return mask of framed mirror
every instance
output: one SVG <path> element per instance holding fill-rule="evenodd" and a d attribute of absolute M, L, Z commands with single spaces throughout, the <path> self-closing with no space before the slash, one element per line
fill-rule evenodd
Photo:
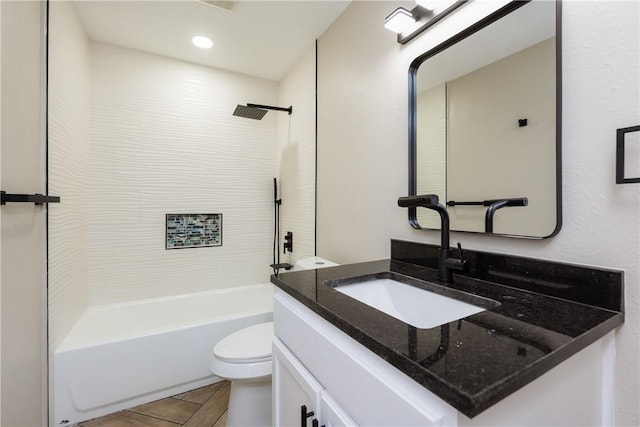
<path fill-rule="evenodd" d="M 561 1 L 514 1 L 415 59 L 409 68 L 409 195 L 437 194 L 449 213 L 452 230 L 527 238 L 545 238 L 557 234 L 561 226 Z M 409 209 L 409 222 L 416 229 L 438 229 L 440 225 L 439 215 L 430 209 Z"/>

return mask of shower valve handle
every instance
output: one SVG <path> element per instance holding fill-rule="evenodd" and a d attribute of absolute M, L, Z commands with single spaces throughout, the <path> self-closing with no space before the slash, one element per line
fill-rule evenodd
<path fill-rule="evenodd" d="M 293 250 L 293 236 L 292 232 L 288 231 L 285 236 L 284 239 L 285 241 L 283 247 L 283 252 L 285 255 L 287 251 L 292 252 Z"/>

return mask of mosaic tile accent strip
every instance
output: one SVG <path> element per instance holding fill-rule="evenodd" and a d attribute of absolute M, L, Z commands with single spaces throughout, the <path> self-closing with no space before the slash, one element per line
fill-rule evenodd
<path fill-rule="evenodd" d="M 174 249 L 222 246 L 222 213 L 214 214 L 166 214 L 166 249 Z"/>

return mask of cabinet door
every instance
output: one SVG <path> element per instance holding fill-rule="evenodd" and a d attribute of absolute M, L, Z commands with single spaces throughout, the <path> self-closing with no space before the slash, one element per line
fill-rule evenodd
<path fill-rule="evenodd" d="M 358 425 L 334 399 L 325 390 L 322 394 L 321 403 L 321 408 L 322 420 L 321 425 L 325 427 L 357 427 Z"/>
<path fill-rule="evenodd" d="M 286 347 L 282 342 L 275 338 L 273 344 L 273 374 L 272 378 L 273 384 L 273 425 L 280 427 L 304 427 L 311 426 L 313 419 L 319 418 L 320 400 L 323 388 Z M 309 416 L 303 417 L 301 413 L 304 405 Z"/>

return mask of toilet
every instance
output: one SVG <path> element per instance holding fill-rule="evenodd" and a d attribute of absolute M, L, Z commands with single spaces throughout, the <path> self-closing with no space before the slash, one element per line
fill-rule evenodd
<path fill-rule="evenodd" d="M 220 377 L 231 381 L 226 426 L 231 427 L 240 426 L 271 427 L 271 378 L 272 368 L 271 347 L 274 334 L 273 321 L 250 326 L 237 331 L 220 340 L 214 347 L 209 367 L 210 371 Z"/>
<path fill-rule="evenodd" d="M 273 321 L 250 326 L 236 331 L 225 337 L 215 344 L 209 368 L 212 373 L 220 377 L 231 381 L 226 427 L 264 427 L 271 426 L 272 420 L 272 397 L 271 379 L 272 369 L 272 342 L 274 335 Z M 308 257 L 297 262 L 294 270 L 303 270 L 329 267 L 339 265 L 330 261 L 317 257 Z"/>

